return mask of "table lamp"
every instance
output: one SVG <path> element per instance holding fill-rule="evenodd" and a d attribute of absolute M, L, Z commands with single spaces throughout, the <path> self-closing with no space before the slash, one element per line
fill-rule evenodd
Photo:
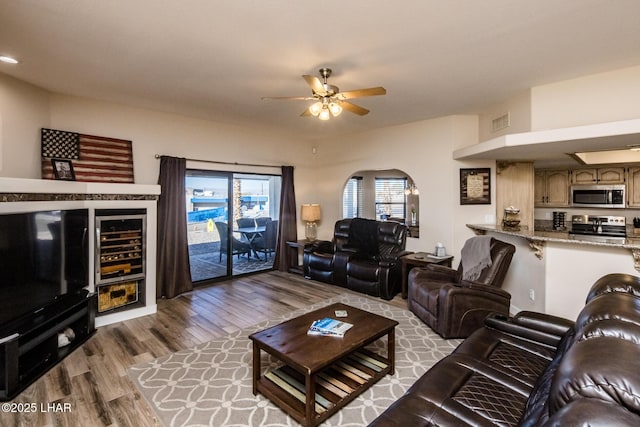
<path fill-rule="evenodd" d="M 320 204 L 303 204 L 301 210 L 301 216 L 302 220 L 306 222 L 305 232 L 305 236 L 308 241 L 316 240 L 317 236 L 317 226 L 316 222 L 320 220 L 321 216 Z"/>

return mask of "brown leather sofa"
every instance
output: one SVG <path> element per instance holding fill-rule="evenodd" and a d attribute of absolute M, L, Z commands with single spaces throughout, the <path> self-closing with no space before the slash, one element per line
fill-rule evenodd
<path fill-rule="evenodd" d="M 407 253 L 405 250 L 407 229 L 405 225 L 392 221 L 378 221 L 358 218 L 337 220 L 334 229 L 334 236 L 332 241 L 319 242 L 305 248 L 303 260 L 304 275 L 307 278 L 337 285 L 356 291 L 388 300 L 392 299 L 399 291 L 401 280 L 401 271 L 399 257 Z"/>
<path fill-rule="evenodd" d="M 640 426 L 640 293 L 640 278 L 623 274 L 610 274 L 599 279 L 590 290 L 586 304 L 575 322 L 539 313 L 522 312 L 510 319 L 499 315 L 487 317 L 485 326 L 471 335 L 450 355 L 441 360 L 422 376 L 407 392 L 376 419 L 370 426 L 459 426 L 463 425 L 500 426 Z"/>
<path fill-rule="evenodd" d="M 515 250 L 514 245 L 492 238 L 486 237 L 491 240 L 488 244 L 492 263 L 481 271 L 478 277 L 472 280 L 464 279 L 463 261 L 456 270 L 437 264 L 429 264 L 423 268 L 415 268 L 410 271 L 408 279 L 408 308 L 443 338 L 466 338 L 474 331 L 482 326 L 487 315 L 493 312 L 508 315 L 511 296 L 508 292 L 500 289 L 511 263 Z"/>

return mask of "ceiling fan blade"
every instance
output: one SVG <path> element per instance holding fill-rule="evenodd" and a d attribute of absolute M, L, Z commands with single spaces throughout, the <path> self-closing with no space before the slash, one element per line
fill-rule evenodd
<path fill-rule="evenodd" d="M 261 97 L 262 100 L 311 100 L 316 99 L 315 97 Z"/>
<path fill-rule="evenodd" d="M 308 108 L 306 109 L 305 109 L 303 113 L 300 114 L 301 117 L 305 117 L 310 116 L 312 115 L 310 111 L 309 112 L 309 108 Z"/>
<path fill-rule="evenodd" d="M 352 103 L 345 101 L 343 101 L 339 103 L 341 105 L 343 109 L 362 116 L 368 114 L 369 110 L 367 109 Z"/>
<path fill-rule="evenodd" d="M 342 100 L 362 97 L 382 95 L 386 95 L 386 89 L 382 87 L 374 87 L 370 88 L 354 90 L 341 92 L 336 95 L 337 98 Z"/>
<path fill-rule="evenodd" d="M 308 75 L 303 75 L 302 77 L 304 78 L 307 83 L 312 89 L 314 93 L 323 96 L 327 95 L 327 93 L 323 84 L 322 81 L 318 78 L 314 76 Z"/>

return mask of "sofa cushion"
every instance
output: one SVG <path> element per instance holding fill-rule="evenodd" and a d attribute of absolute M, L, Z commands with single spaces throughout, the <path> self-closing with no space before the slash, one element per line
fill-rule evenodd
<path fill-rule="evenodd" d="M 548 403 L 548 399 L 553 379 L 558 366 L 561 361 L 564 354 L 573 342 L 574 336 L 574 328 L 568 330 L 561 340 L 557 348 L 555 357 L 537 380 L 535 385 L 528 399 L 522 419 L 520 423 L 520 427 L 538 426 L 547 420 L 549 416 Z"/>
<path fill-rule="evenodd" d="M 537 380 L 555 356 L 555 349 L 535 343 L 519 339 L 513 336 L 497 331 L 484 328 L 474 333 L 455 349 L 455 354 L 465 354 L 472 355 L 479 360 L 484 362 L 532 388 L 533 388 Z"/>
<path fill-rule="evenodd" d="M 358 259 L 352 259 L 348 264 L 347 268 L 347 272 L 348 276 L 367 281 L 373 282 L 377 282 L 379 279 L 380 269 L 379 264 L 376 260 Z"/>
<path fill-rule="evenodd" d="M 584 397 L 593 398 L 614 403 L 640 414 L 640 361 L 638 345 L 632 342 L 612 337 L 597 337 L 574 343 L 564 356 L 559 366 L 552 384 L 550 395 L 550 413 L 552 414 L 571 402 Z"/>
<path fill-rule="evenodd" d="M 572 402 L 561 409 L 556 413 L 549 420 L 544 423 L 544 427 L 588 426 L 593 427 L 638 427 L 638 416 L 635 414 L 615 404 L 595 399 L 587 399 L 585 398 Z"/>
<path fill-rule="evenodd" d="M 383 417 L 376 420 L 372 425 L 384 426 L 389 425 L 405 426 L 412 425 L 459 425 L 466 423 L 473 425 L 516 425 L 524 408 L 530 389 L 502 372 L 478 361 L 469 355 L 453 354 L 439 362 L 416 382 L 403 397 L 393 404 L 385 413 L 392 413 L 392 417 Z M 419 409 L 424 417 L 428 412 L 430 423 L 415 423 L 421 419 L 409 412 L 411 407 L 425 408 L 426 413 Z"/>
<path fill-rule="evenodd" d="M 581 311 L 576 321 L 576 336 L 580 336 L 580 331 L 587 325 L 604 320 L 612 319 L 616 319 L 633 324 L 640 325 L 640 298 L 636 297 L 633 294 L 625 293 L 612 292 L 599 295 L 589 301 Z"/>
<path fill-rule="evenodd" d="M 359 218 L 354 218 L 351 222 L 349 231 L 348 246 L 357 249 L 357 251 L 372 257 L 377 256 L 379 252 L 378 247 L 378 221 L 374 220 Z"/>
<path fill-rule="evenodd" d="M 595 282 L 587 296 L 586 301 L 587 302 L 599 295 L 612 292 L 625 293 L 631 294 L 637 297 L 640 297 L 640 282 L 637 277 L 631 275 L 618 273 L 612 273 L 614 274 L 609 274 L 602 277 Z"/>

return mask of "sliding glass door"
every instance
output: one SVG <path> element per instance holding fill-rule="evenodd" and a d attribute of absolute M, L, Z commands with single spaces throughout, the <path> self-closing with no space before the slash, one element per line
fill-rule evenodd
<path fill-rule="evenodd" d="M 186 181 L 186 192 L 188 239 L 192 281 L 196 283 L 264 270 L 272 268 L 275 249 L 275 233 L 278 225 L 281 176 L 242 173 L 188 170 Z"/>

